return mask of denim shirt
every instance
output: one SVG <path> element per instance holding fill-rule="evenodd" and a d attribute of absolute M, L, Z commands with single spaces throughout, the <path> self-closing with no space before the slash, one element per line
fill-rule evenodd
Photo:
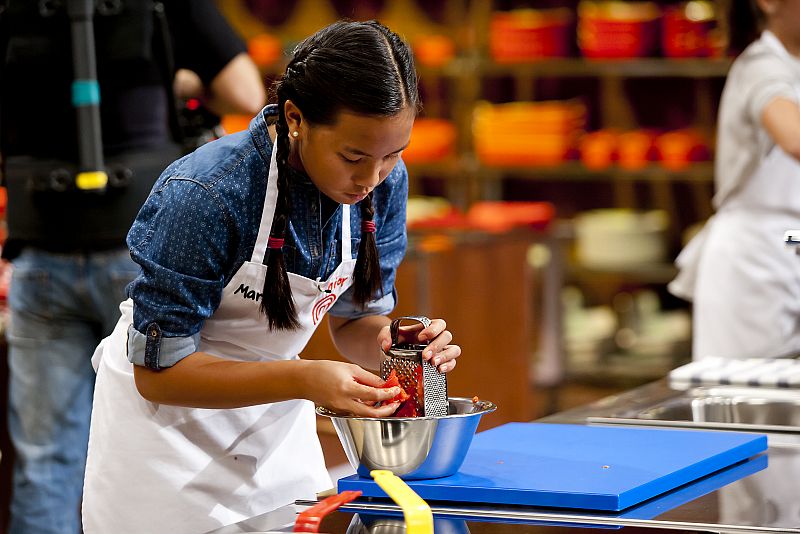
<path fill-rule="evenodd" d="M 133 323 L 128 334 L 128 359 L 137 365 L 145 365 L 145 351 L 157 354 L 158 367 L 169 367 L 198 349 L 200 329 L 220 305 L 223 289 L 243 263 L 250 260 L 255 245 L 265 198 L 270 158 L 273 148 L 268 132 L 266 118 L 277 113 L 276 106 L 266 106 L 251 122 L 249 130 L 229 135 L 207 144 L 168 166 L 159 178 L 133 224 L 127 238 L 132 257 L 141 267 L 140 275 L 126 288 L 134 303 Z M 304 173 L 295 170 L 292 174 L 292 210 L 283 250 L 288 271 L 312 279 L 326 279 L 341 262 L 341 238 L 342 208 L 319 191 Z M 383 284 L 383 295 L 363 308 L 353 302 L 353 287 L 344 293 L 329 310 L 330 315 L 349 318 L 389 314 L 397 303 L 394 285 L 397 268 L 405 254 L 407 239 L 405 224 L 408 187 L 408 176 L 404 163 L 400 160 L 387 177 L 373 192 L 374 217 Z M 356 204 L 350 211 L 352 250 L 357 252 L 361 234 L 360 210 Z"/>

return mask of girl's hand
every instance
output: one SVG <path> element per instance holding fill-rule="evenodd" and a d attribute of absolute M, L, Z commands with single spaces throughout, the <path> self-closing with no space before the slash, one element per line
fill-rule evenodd
<path fill-rule="evenodd" d="M 426 329 L 419 323 L 407 326 L 400 326 L 398 333 L 398 339 L 399 343 L 429 344 L 423 352 L 423 358 L 435 366 L 441 373 L 451 372 L 456 365 L 456 360 L 461 354 L 461 348 L 457 345 L 450 344 L 454 337 L 446 328 L 446 322 L 441 319 L 432 319 L 430 324 Z M 378 335 L 378 343 L 385 353 L 391 346 L 390 326 L 385 326 Z"/>
<path fill-rule="evenodd" d="M 308 393 L 307 398 L 317 404 L 337 413 L 349 414 L 361 417 L 386 417 L 391 415 L 398 409 L 399 401 L 375 408 L 376 403 L 391 399 L 400 394 L 402 388 L 396 387 L 381 389 L 384 382 L 380 377 L 354 364 L 323 360 L 313 360 L 305 371 L 306 375 L 305 388 Z"/>

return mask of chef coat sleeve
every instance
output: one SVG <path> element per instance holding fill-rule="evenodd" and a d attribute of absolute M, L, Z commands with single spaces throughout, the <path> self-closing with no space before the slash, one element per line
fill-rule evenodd
<path fill-rule="evenodd" d="M 753 124 L 761 124 L 761 117 L 765 108 L 773 99 L 780 97 L 795 101 L 799 100 L 794 85 L 798 83 L 797 74 L 791 71 L 785 61 L 776 56 L 768 55 L 762 55 L 752 59 L 739 78 L 746 84 L 744 88 L 748 115 Z"/>

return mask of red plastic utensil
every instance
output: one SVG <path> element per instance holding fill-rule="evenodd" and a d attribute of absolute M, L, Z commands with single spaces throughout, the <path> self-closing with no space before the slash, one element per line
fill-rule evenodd
<path fill-rule="evenodd" d="M 295 522 L 293 532 L 310 532 L 314 533 L 318 532 L 322 519 L 331 512 L 336 510 L 342 505 L 352 501 L 360 496 L 363 491 L 345 491 L 336 495 L 331 496 L 321 501 L 299 514 Z"/>

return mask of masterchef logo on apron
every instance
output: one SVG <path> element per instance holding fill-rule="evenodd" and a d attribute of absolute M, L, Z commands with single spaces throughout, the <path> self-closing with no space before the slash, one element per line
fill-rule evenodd
<path fill-rule="evenodd" d="M 336 300 L 337 296 L 334 294 L 327 294 L 316 302 L 312 310 L 312 316 L 313 324 L 317 324 L 321 318 L 325 313 L 333 304 Z"/>
<path fill-rule="evenodd" d="M 314 305 L 312 311 L 312 320 L 314 325 L 316 325 L 329 308 L 334 304 L 338 296 L 334 291 L 343 287 L 350 277 L 338 277 L 329 281 L 325 284 L 320 284 L 320 290 L 325 292 L 324 296 L 317 300 Z"/>

